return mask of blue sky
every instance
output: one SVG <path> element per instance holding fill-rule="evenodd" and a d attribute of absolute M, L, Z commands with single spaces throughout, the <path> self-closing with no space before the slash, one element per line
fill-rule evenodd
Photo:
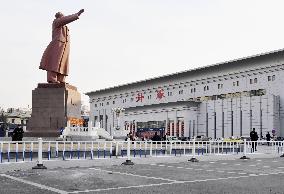
<path fill-rule="evenodd" d="M 56 12 L 61 11 L 66 15 L 74 13 L 82 8 L 86 9 L 79 19 L 69 25 L 71 36 L 70 71 L 67 82 L 78 87 L 79 91 L 83 93 L 117 85 L 186 70 L 202 66 L 283 48 L 284 34 L 283 22 L 284 18 L 284 1 L 278 0 L 191 0 L 65 0 L 58 1 L 52 0 L 10 0 L 1 2 L 0 18 L 1 23 L 0 40 L 0 107 L 24 107 L 31 106 L 32 98 L 32 91 L 38 84 L 46 81 L 46 72 L 38 69 L 42 53 L 51 40 L 51 25 Z M 88 101 L 87 97 L 83 95 L 83 100 Z"/>

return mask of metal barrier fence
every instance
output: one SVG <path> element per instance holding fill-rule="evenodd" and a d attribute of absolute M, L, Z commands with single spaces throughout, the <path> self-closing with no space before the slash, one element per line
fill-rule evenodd
<path fill-rule="evenodd" d="M 0 163 L 27 161 L 42 160 L 61 160 L 84 159 L 94 159 L 118 157 L 127 158 L 134 157 L 148 157 L 177 156 L 187 155 L 192 157 L 204 155 L 214 155 L 237 154 L 246 156 L 247 154 L 254 153 L 253 144 L 255 144 L 259 153 L 284 155 L 284 141 L 274 141 L 268 142 L 264 141 L 250 142 L 252 141 L 236 142 L 206 141 L 128 141 L 50 141 L 42 141 L 40 137 L 38 141 L 23 141 L 19 142 L 13 141 L 4 141 L 0 142 Z"/>

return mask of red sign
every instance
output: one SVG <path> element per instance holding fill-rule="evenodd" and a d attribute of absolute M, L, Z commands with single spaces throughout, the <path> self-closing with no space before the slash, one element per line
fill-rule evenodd
<path fill-rule="evenodd" d="M 162 89 L 158 90 L 157 91 L 157 99 L 161 100 L 164 96 L 165 98 L 164 91 L 163 89 Z"/>
<path fill-rule="evenodd" d="M 142 102 L 144 98 L 143 94 L 142 93 L 138 93 L 136 97 L 136 102 L 140 102 L 138 101 Z"/>

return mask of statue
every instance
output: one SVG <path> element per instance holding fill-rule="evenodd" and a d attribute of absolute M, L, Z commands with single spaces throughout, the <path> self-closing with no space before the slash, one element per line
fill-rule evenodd
<path fill-rule="evenodd" d="M 47 83 L 65 83 L 65 77 L 68 76 L 69 68 L 69 61 L 70 41 L 69 28 L 65 25 L 79 19 L 80 15 L 85 11 L 82 8 L 79 12 L 68 16 L 64 16 L 61 12 L 55 13 L 55 18 L 52 25 L 52 40 L 47 47 L 43 54 L 39 68 L 47 71 Z"/>

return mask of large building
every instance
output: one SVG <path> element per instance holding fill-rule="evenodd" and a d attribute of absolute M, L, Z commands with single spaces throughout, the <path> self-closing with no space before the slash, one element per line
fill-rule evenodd
<path fill-rule="evenodd" d="M 94 122 L 100 122 L 102 127 L 112 134 L 118 124 L 123 128 L 137 132 L 138 135 L 150 133 L 156 131 L 163 134 L 180 137 L 190 137 L 200 135 L 214 138 L 235 136 L 233 137 L 249 136 L 250 131 L 255 128 L 259 135 L 265 136 L 266 132 L 274 133 L 278 136 L 284 137 L 284 50 L 280 50 L 229 61 L 199 68 L 127 84 L 86 93 L 90 98 L 90 120 Z M 126 109 L 119 116 L 119 122 L 117 122 L 117 114 L 111 110 L 118 107 Z"/>

